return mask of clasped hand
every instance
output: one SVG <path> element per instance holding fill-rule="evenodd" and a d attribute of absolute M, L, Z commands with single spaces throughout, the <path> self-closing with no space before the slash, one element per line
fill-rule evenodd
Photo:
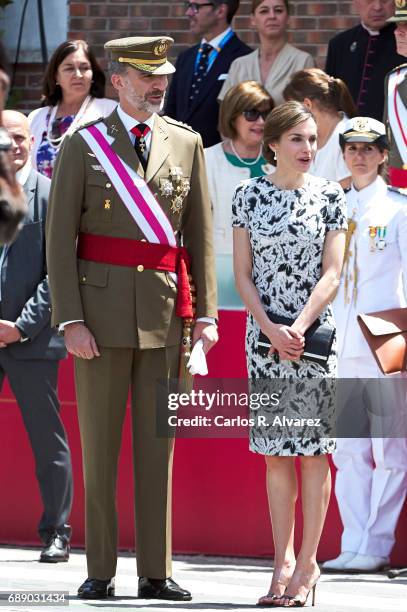
<path fill-rule="evenodd" d="M 20 330 L 16 327 L 14 322 L 6 320 L 0 320 L 0 348 L 5 348 L 9 344 L 19 342 L 21 338 Z"/>
<path fill-rule="evenodd" d="M 269 352 L 270 355 L 277 351 L 281 360 L 285 360 L 298 361 L 304 351 L 305 339 L 301 333 L 292 327 L 284 325 L 270 323 L 270 327 L 264 330 L 264 332 L 270 340 L 272 345 Z"/>

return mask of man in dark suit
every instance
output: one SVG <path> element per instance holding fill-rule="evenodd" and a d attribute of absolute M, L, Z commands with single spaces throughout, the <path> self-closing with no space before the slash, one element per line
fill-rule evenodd
<path fill-rule="evenodd" d="M 63 339 L 58 337 L 50 327 L 50 297 L 45 258 L 45 223 L 50 181 L 30 167 L 30 151 L 32 143 L 28 121 L 24 115 L 15 111 L 4 111 L 3 122 L 11 138 L 14 170 L 27 198 L 28 212 L 22 230 L 14 243 L 1 249 L 0 262 L 1 279 L 0 312 L 0 389 L 6 375 L 19 405 L 35 458 L 36 472 L 44 508 L 38 527 L 40 536 L 45 545 L 40 557 L 41 562 L 68 561 L 71 527 L 66 524 L 71 510 L 73 485 L 70 453 L 64 429 L 59 414 L 59 404 L 57 396 L 57 379 L 59 360 L 66 356 Z"/>
<path fill-rule="evenodd" d="M 189 124 L 193 129 L 201 134 L 205 149 L 221 141 L 218 129 L 219 104 L 217 98 L 233 60 L 249 53 L 253 50 L 242 42 L 233 31 L 230 25 L 239 7 L 239 0 L 215 0 L 211 2 L 204 0 L 187 3 L 186 14 L 190 20 L 191 31 L 201 38 L 201 42 L 180 54 L 176 63 L 176 71 L 172 79 L 165 109 L 165 114 L 179 121 Z"/>
<path fill-rule="evenodd" d="M 353 97 L 361 116 L 369 116 L 382 122 L 384 105 L 384 94 L 383 83 L 387 73 L 395 67 L 401 64 L 404 59 L 397 53 L 394 35 L 395 24 L 386 22 L 394 14 L 394 0 L 383 0 L 379 1 L 365 0 L 354 0 L 355 7 L 361 19 L 360 24 L 335 36 L 329 43 L 325 71 L 330 75 L 336 78 L 341 78 L 347 85 Z"/>

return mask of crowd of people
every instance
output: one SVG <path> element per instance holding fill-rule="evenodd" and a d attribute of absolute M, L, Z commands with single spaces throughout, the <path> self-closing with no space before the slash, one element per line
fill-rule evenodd
<path fill-rule="evenodd" d="M 407 0 L 355 0 L 361 24 L 330 40 L 325 70 L 316 67 L 312 56 L 288 43 L 289 0 L 252 0 L 251 21 L 260 45 L 252 51 L 231 28 L 240 0 L 187 1 L 185 12 L 200 43 L 180 54 L 174 67 L 168 58 L 173 40 L 168 37 L 133 37 L 108 41 L 109 77 L 119 101 L 105 98 L 106 77 L 87 42 L 69 39 L 56 49 L 43 76 L 42 105 L 27 116 L 15 110 L 4 111 L 0 131 L 0 220 L 9 209 L 19 224 L 25 206 L 25 221 L 17 238 L 0 252 L 0 384 L 7 375 L 21 411 L 33 450 L 44 510 L 38 528 L 44 543 L 40 562 L 68 561 L 71 530 L 69 520 L 73 494 L 71 458 L 57 399 L 58 364 L 68 352 L 73 355 L 86 497 L 86 545 L 88 576 L 77 592 L 80 598 L 97 599 L 114 595 L 117 555 L 116 476 L 127 393 L 131 387 L 139 597 L 189 601 L 192 595 L 171 579 L 171 484 L 174 438 L 157 438 L 155 430 L 155 382 L 178 377 L 181 338 L 206 354 L 218 341 L 217 304 L 247 310 L 246 348 L 248 380 L 281 379 L 296 387 L 295 409 L 303 419 L 315 414 L 328 420 L 336 404 L 330 393 L 310 394 L 306 381 L 344 379 L 363 381 L 360 399 L 351 393 L 344 406 L 366 427 L 360 437 L 332 437 L 314 432 L 292 437 L 282 428 L 275 434 L 253 425 L 250 431 L 250 450 L 265 456 L 267 488 L 275 551 L 274 568 L 269 591 L 257 601 L 259 606 L 303 607 L 320 576 L 317 552 L 330 497 L 331 479 L 328 456 L 332 454 L 337 469 L 336 494 L 344 528 L 340 556 L 323 564 L 325 571 L 377 571 L 388 566 L 398 518 L 407 492 L 407 437 L 380 437 L 368 429 L 372 402 L 406 406 L 405 387 L 396 384 L 390 401 L 368 379 L 405 380 L 403 372 L 383 373 L 358 324 L 359 314 L 406 308 L 407 292 L 407 200 L 402 188 L 407 188 Z M 303 535 L 298 555 L 294 550 L 294 519 L 298 487 L 295 458 L 299 457 L 302 485 Z M 323 336 L 315 350 L 309 352 L 310 330 Z M 7 71 L 0 62 L 0 92 L 8 89 Z M 0 232 L 9 243 L 17 223 Z M 259 348 L 262 334 L 268 347 L 266 353 Z M 183 337 L 193 321 L 192 338 Z"/>

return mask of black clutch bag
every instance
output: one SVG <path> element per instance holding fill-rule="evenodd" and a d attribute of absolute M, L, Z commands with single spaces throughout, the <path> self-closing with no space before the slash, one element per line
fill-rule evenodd
<path fill-rule="evenodd" d="M 326 323 L 322 323 L 317 319 L 308 329 L 304 334 L 305 342 L 304 350 L 301 359 L 318 363 L 321 365 L 326 366 L 328 359 L 330 355 L 335 333 L 335 329 Z M 258 343 L 258 353 L 263 357 L 267 357 L 271 346 L 270 340 L 264 333 L 260 331 Z M 269 319 L 274 323 L 289 326 L 293 326 L 294 320 L 276 314 L 268 313 Z"/>

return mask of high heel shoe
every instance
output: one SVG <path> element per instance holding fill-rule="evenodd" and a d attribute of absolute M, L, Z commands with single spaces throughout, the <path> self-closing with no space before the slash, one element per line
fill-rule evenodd
<path fill-rule="evenodd" d="M 282 598 L 284 600 L 282 604 L 283 607 L 303 607 L 306 605 L 308 598 L 310 592 L 312 591 L 312 604 L 313 608 L 315 605 L 316 587 L 316 582 L 308 592 L 305 598 L 305 600 L 301 600 L 300 598 L 287 595 L 283 595 Z"/>
<path fill-rule="evenodd" d="M 281 601 L 284 595 L 284 593 L 277 595 L 273 593 L 270 586 L 270 589 L 268 593 L 260 598 L 256 605 L 259 607 L 278 607 L 282 605 Z M 287 574 L 281 570 L 276 576 L 277 580 L 274 581 L 277 585 L 279 584 L 286 588 L 290 581 L 292 576 Z M 273 580 L 275 577 L 273 572 Z"/>

